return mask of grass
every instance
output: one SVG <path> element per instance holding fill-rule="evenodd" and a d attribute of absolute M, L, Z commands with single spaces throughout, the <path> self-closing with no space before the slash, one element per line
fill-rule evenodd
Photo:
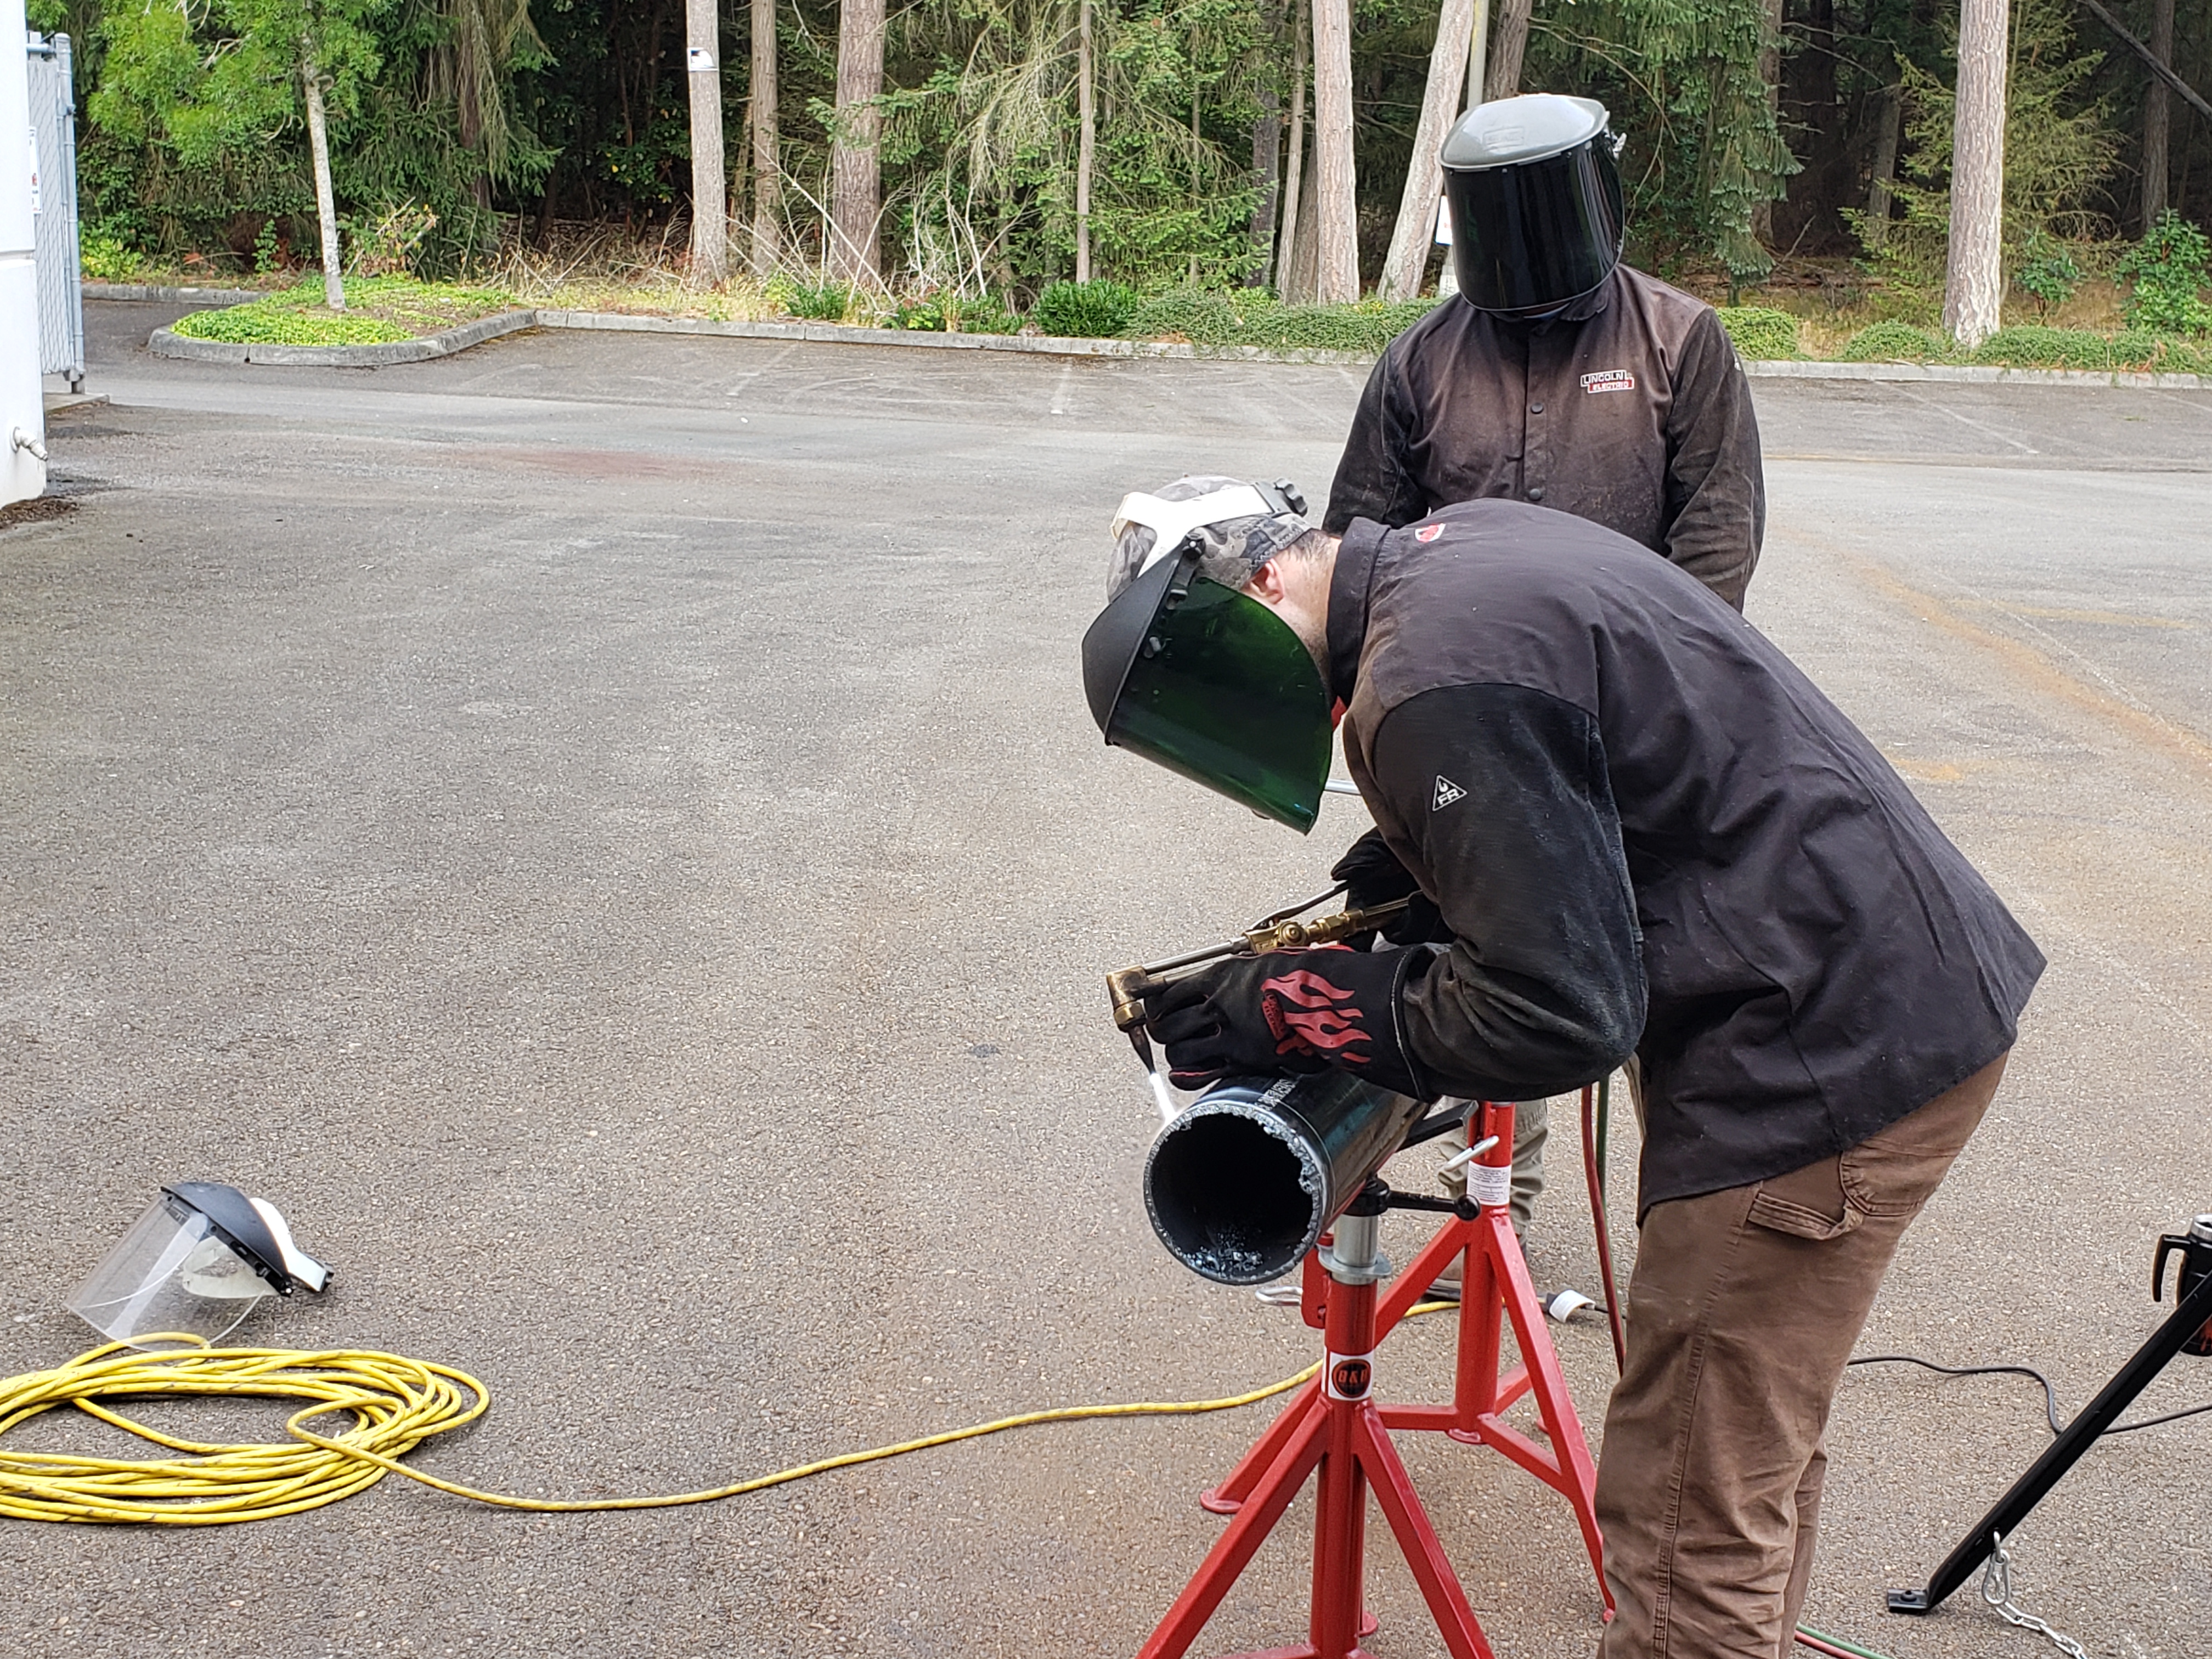
<path fill-rule="evenodd" d="M 1247 347 L 1376 353 L 1437 302 L 1285 306 L 1265 291 L 1176 289 L 1142 298 L 1109 283 L 1052 285 L 1027 316 L 1005 295 L 964 298 L 945 284 L 896 294 L 848 287 L 815 273 L 780 274 L 763 282 L 744 273 L 709 289 L 689 282 L 679 238 L 629 239 L 616 227 L 561 225 L 545 245 L 514 240 L 473 286 L 382 276 L 348 282 L 349 312 L 325 312 L 316 276 L 236 308 L 198 313 L 176 325 L 191 337 L 257 343 L 356 344 L 412 338 L 513 306 L 720 320 L 817 320 L 908 330 L 1042 333 L 1055 330 L 1192 343 L 1202 352 Z M 2014 295 L 2003 330 L 1976 351 L 1961 351 L 1913 307 L 1850 260 L 1791 260 L 1735 305 L 1717 305 L 1723 323 L 1746 358 L 2074 368 L 2104 373 L 2149 369 L 2212 374 L 2212 338 L 2154 335 L 2122 326 L 2124 291 L 2100 272 L 2062 305 L 2046 309 Z M 272 279 L 228 275 L 216 260 L 189 260 L 183 267 L 134 270 L 138 280 L 252 283 Z M 1727 297 L 1725 279 L 1691 271 L 1674 280 L 1717 303 Z"/>
<path fill-rule="evenodd" d="M 348 279 L 344 285 L 348 309 L 339 313 L 326 309 L 319 276 L 247 303 L 191 314 L 173 325 L 174 332 L 189 338 L 230 343 L 330 346 L 397 343 L 416 338 L 513 307 L 515 296 L 503 289 L 419 282 L 408 277 L 386 276 Z"/>

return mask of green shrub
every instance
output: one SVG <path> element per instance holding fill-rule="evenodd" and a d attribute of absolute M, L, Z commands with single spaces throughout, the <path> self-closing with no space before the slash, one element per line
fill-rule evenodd
<path fill-rule="evenodd" d="M 927 331 L 1002 335 L 1018 332 L 1022 325 L 1021 316 L 997 298 L 964 299 L 956 295 L 939 293 L 895 303 L 886 320 L 887 327 Z"/>
<path fill-rule="evenodd" d="M 1122 331 L 1132 338 L 1180 337 L 1197 345 L 1235 344 L 1242 320 L 1236 307 L 1226 295 L 1200 289 L 1180 288 L 1146 300 L 1136 308 Z"/>
<path fill-rule="evenodd" d="M 2163 349 L 2160 356 L 2153 366 L 2160 372 L 2187 373 L 2212 377 L 2212 342 L 2201 339 L 2191 341 L 2169 337 L 2162 343 Z"/>
<path fill-rule="evenodd" d="M 119 237 L 99 229 L 88 228 L 81 231 L 79 241 L 81 272 L 83 280 L 105 283 L 129 283 L 138 279 L 143 268 L 143 258 Z"/>
<path fill-rule="evenodd" d="M 2082 280 L 2082 272 L 2066 246 L 2051 240 L 2039 231 L 2030 237 L 2028 256 L 2014 272 L 2014 282 L 2036 300 L 2044 315 L 2072 296 Z"/>
<path fill-rule="evenodd" d="M 2126 308 L 2130 326 L 2181 333 L 2212 333 L 2212 308 L 2199 295 L 2212 279 L 2212 244 L 2198 228 L 2170 208 L 2163 212 L 2142 240 L 2118 263 L 2118 274 L 2136 279 Z"/>
<path fill-rule="evenodd" d="M 1044 289 L 1032 310 L 1032 319 L 1044 334 L 1060 337 L 1109 337 L 1121 334 L 1139 307 L 1140 297 L 1134 289 L 1112 281 L 1095 280 L 1079 283 L 1069 281 L 1054 282 Z"/>
<path fill-rule="evenodd" d="M 1248 290 L 1232 295 L 1180 289 L 1147 301 L 1139 306 L 1122 332 L 1136 338 L 1179 337 L 1204 347 L 1251 346 L 1274 349 L 1313 349 L 1378 354 L 1393 338 L 1431 312 L 1437 301 L 1392 303 L 1371 300 L 1348 305 L 1283 306 L 1262 290 Z"/>
<path fill-rule="evenodd" d="M 2017 368 L 2053 368 L 2103 371 L 2116 367 L 2118 357 L 2136 355 L 2148 342 L 2132 343 L 2137 350 L 2123 352 L 2115 338 L 2095 331 L 2034 325 L 2018 325 L 1999 330 L 1970 355 L 1972 362 Z"/>
<path fill-rule="evenodd" d="M 248 304 L 188 315 L 173 325 L 174 333 L 191 338 L 232 343 L 309 345 L 342 345 L 395 343 L 414 337 L 406 329 L 381 319 L 344 313 L 309 313 L 295 307 L 258 301 Z"/>
<path fill-rule="evenodd" d="M 1398 303 L 1368 301 L 1348 306 L 1267 307 L 1248 314 L 1240 338 L 1243 343 L 1285 349 L 1309 348 L 1379 354 L 1397 335 L 1427 314 L 1437 302 L 1430 300 Z"/>
<path fill-rule="evenodd" d="M 1898 320 L 1885 320 L 1873 324 L 1854 335 L 1838 355 L 1839 361 L 1856 362 L 1923 362 L 1948 355 L 1948 346 L 1938 333 Z"/>
<path fill-rule="evenodd" d="M 1797 359 L 1804 356 L 1798 343 L 1797 319 L 1786 312 L 1763 307 L 1725 307 L 1717 308 L 1720 319 L 1741 356 L 1747 360 Z"/>
<path fill-rule="evenodd" d="M 438 214 L 411 199 L 386 204 L 374 212 L 345 223 L 346 240 L 351 251 L 346 268 L 349 274 L 368 276 L 413 275 L 426 240 L 440 222 Z"/>
<path fill-rule="evenodd" d="M 832 283 L 812 284 L 780 276 L 769 284 L 768 295 L 789 315 L 797 319 L 836 323 L 843 320 L 853 302 L 854 294 L 846 285 Z"/>

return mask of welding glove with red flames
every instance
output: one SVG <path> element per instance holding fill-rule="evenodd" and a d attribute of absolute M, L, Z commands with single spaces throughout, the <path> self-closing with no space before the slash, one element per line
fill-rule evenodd
<path fill-rule="evenodd" d="M 1171 1082 L 1182 1088 L 1196 1088 L 1223 1076 L 1309 1073 L 1333 1067 L 1349 1072 L 1397 1092 L 1421 1095 L 1403 1047 L 1398 1016 L 1400 986 L 1429 953 L 1419 950 L 1362 952 L 1333 946 L 1223 960 L 1174 981 L 1146 1000 L 1147 1027 L 1165 1050 Z"/>

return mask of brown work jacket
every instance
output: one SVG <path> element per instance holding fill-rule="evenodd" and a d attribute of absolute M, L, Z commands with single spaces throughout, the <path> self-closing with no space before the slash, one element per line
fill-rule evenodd
<path fill-rule="evenodd" d="M 1535 325 L 1502 319 L 1457 300 L 1445 302 L 1392 343 L 1370 374 L 1334 477 L 1323 527 L 1340 536 L 1356 517 L 1395 528 L 1448 505 L 1493 496 L 1535 503 L 1598 523 L 1670 559 L 1739 610 L 1759 551 L 1765 509 L 1759 435 L 1748 384 L 1732 343 L 1711 307 L 1644 273 L 1620 266 L 1600 289 L 1554 320 Z"/>

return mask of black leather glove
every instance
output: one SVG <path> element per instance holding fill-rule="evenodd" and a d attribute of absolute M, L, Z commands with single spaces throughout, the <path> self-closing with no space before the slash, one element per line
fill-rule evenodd
<path fill-rule="evenodd" d="M 1360 837 L 1331 869 L 1331 878 L 1346 884 L 1346 907 L 1356 909 L 1368 908 L 1403 898 L 1408 901 L 1406 911 L 1380 931 L 1383 939 L 1400 946 L 1426 943 L 1449 944 L 1453 937 L 1437 907 L 1420 890 L 1416 881 L 1383 841 L 1378 830 L 1371 829 Z"/>
<path fill-rule="evenodd" d="M 1190 1089 L 1225 1075 L 1279 1075 L 1341 1068 L 1401 1093 L 1422 1095 L 1403 1049 L 1397 1015 L 1400 985 L 1423 951 L 1369 953 L 1326 947 L 1224 960 L 1172 982 L 1146 1000 L 1146 1024 L 1165 1051 L 1172 1083 Z"/>

